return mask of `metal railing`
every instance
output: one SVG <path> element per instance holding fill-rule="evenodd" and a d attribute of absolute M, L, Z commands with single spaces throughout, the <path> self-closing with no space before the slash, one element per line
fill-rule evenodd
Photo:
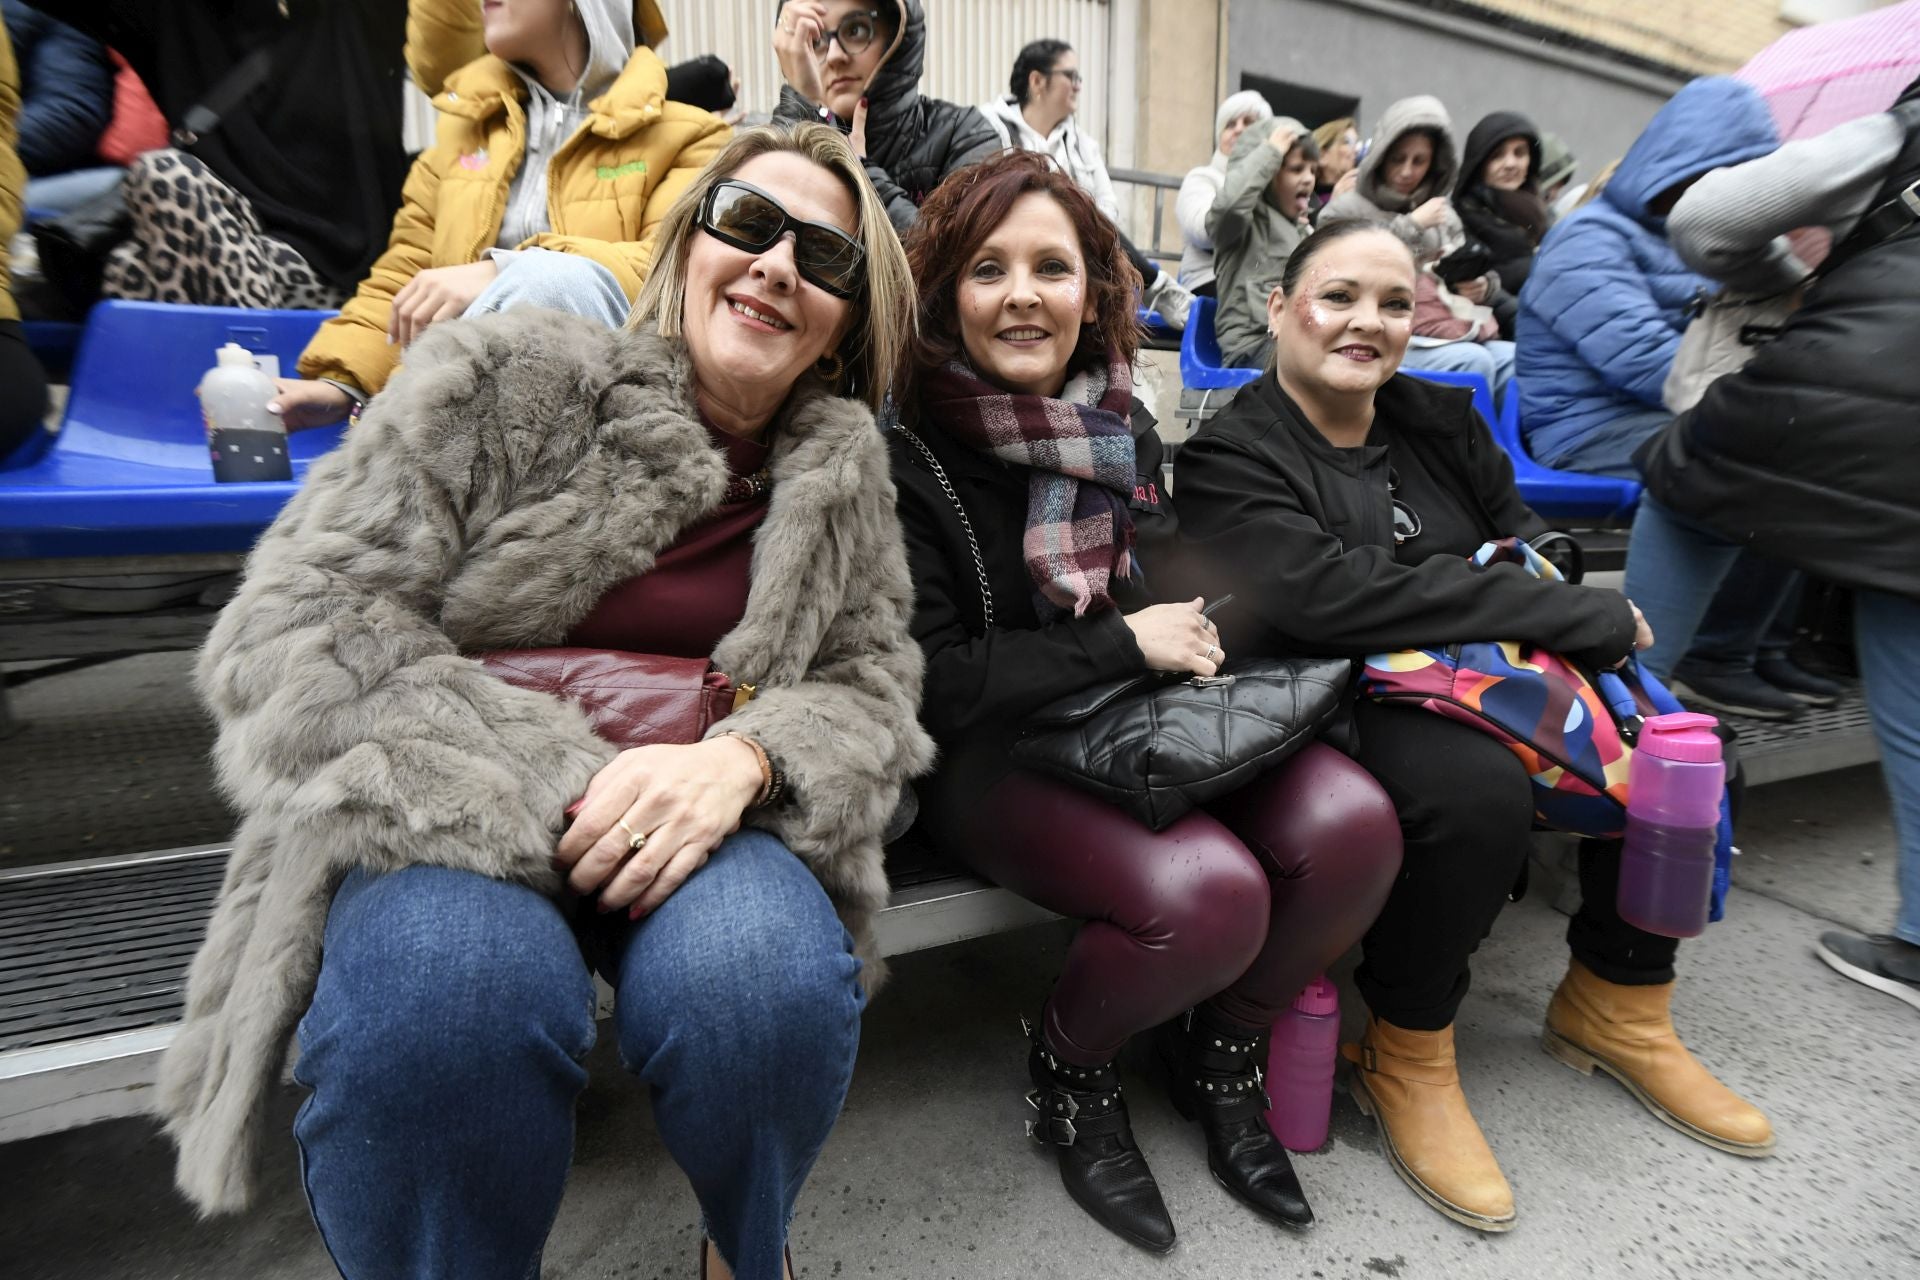
<path fill-rule="evenodd" d="M 1176 195 L 1183 182 L 1181 177 L 1149 171 L 1125 168 L 1109 168 L 1109 176 L 1115 184 L 1149 189 L 1151 193 L 1151 233 L 1144 241 L 1138 236 L 1133 237 L 1135 244 L 1150 258 L 1163 265 L 1176 268 L 1184 248 L 1176 220 L 1168 218 L 1165 206 L 1171 192 Z M 1173 222 L 1171 247 L 1167 247 L 1163 239 L 1167 232 L 1169 222 Z M 1127 207 L 1123 202 L 1123 213 Z"/>

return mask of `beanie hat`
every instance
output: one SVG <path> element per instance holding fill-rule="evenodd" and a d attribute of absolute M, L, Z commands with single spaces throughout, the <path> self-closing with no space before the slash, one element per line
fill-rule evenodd
<path fill-rule="evenodd" d="M 1272 118 L 1274 114 L 1273 109 L 1261 93 L 1255 90 L 1242 90 L 1227 97 L 1216 112 L 1214 136 L 1216 140 L 1234 120 L 1249 113 L 1253 115 L 1256 123 Z"/>

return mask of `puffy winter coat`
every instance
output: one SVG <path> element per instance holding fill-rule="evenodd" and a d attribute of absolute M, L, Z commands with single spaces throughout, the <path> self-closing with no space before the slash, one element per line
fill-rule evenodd
<path fill-rule="evenodd" d="M 440 110 L 437 143 L 414 163 L 389 246 L 338 317 L 323 326 L 299 361 L 301 376 L 347 381 L 370 393 L 384 385 L 401 356 L 386 336 L 394 296 L 423 269 L 473 263 L 499 236 L 511 183 L 526 150 L 526 85 L 507 63 L 489 54 L 453 75 L 435 105 Z M 725 144 L 730 131 L 710 113 L 664 100 L 665 70 L 656 54 L 637 48 L 609 90 L 590 104 L 590 121 L 554 151 L 549 165 L 547 209 L 551 229 L 523 245 L 587 256 L 611 270 L 630 299 L 636 296 L 650 269 L 654 232 L 670 206 Z"/>
<path fill-rule="evenodd" d="M 10 292 L 11 277 L 9 247 L 23 220 L 26 174 L 15 150 L 16 124 L 20 104 L 19 81 L 11 47 L 4 25 L 0 25 L 0 321 L 18 321 L 19 312 Z"/>
<path fill-rule="evenodd" d="M 29 174 L 48 176 L 95 164 L 95 146 L 112 116 L 114 97 L 114 70 L 105 47 L 85 34 L 16 0 L 8 0 L 3 7 L 5 23 L 13 48 L 22 100 L 18 121 L 18 153 Z"/>
<path fill-rule="evenodd" d="M 1301 224 L 1281 211 L 1271 197 L 1271 184 L 1286 159 L 1269 141 L 1273 128 L 1284 126 L 1303 138 L 1307 131 L 1297 120 L 1279 118 L 1242 132 L 1229 161 L 1225 181 L 1207 217 L 1207 231 L 1213 243 L 1218 303 L 1215 334 L 1227 365 L 1252 367 L 1268 344 L 1267 299 L 1278 285 L 1290 256 L 1307 233 Z"/>
<path fill-rule="evenodd" d="M 866 172 L 897 230 L 903 233 L 917 221 L 919 205 L 948 174 L 1003 150 L 999 134 L 977 109 L 921 95 L 919 85 L 925 54 L 925 16 L 920 0 L 877 0 L 897 5 L 903 19 L 894 45 L 883 60 L 868 90 Z M 822 119 L 820 106 L 806 101 L 790 86 L 784 86 L 772 118 L 777 124 Z M 842 131 L 850 131 L 851 121 L 835 120 Z"/>
<path fill-rule="evenodd" d="M 1765 103 L 1754 89 L 1728 77 L 1693 80 L 1662 107 L 1630 149 L 1599 198 L 1576 211 L 1549 231 L 1522 294 L 1516 333 L 1522 416 L 1531 454 L 1550 464 L 1593 433 L 1668 417 L 1661 390 L 1685 326 L 1688 305 L 1709 283 L 1687 267 L 1665 240 L 1665 217 L 1650 207 L 1665 191 L 1716 168 L 1758 158 L 1779 146 L 1778 135 Z"/>
<path fill-rule="evenodd" d="M 1662 505 L 1773 558 L 1848 585 L 1920 599 L 1920 361 L 1913 358 L 1920 327 L 1920 221 L 1888 238 L 1858 246 L 1843 240 L 1777 338 L 1759 347 L 1745 366 L 1712 382 L 1697 405 L 1644 448 L 1639 458 L 1649 489 Z M 1878 208 L 1920 183 L 1920 81 L 1914 82 L 1895 111 L 1906 137 L 1869 209 Z"/>
<path fill-rule="evenodd" d="M 981 105 L 978 109 L 1000 137 L 1003 148 L 1032 151 L 1046 154 L 1086 193 L 1109 220 L 1117 220 L 1119 212 L 1117 197 L 1097 142 L 1079 129 L 1071 114 L 1044 137 L 1025 120 L 1018 102 L 1012 95 L 1002 95 Z"/>

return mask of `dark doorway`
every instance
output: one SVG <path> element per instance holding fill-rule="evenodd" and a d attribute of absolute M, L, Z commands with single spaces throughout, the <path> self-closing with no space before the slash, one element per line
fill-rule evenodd
<path fill-rule="evenodd" d="M 1277 115 L 1295 117 L 1311 129 L 1331 120 L 1359 115 L 1359 98 L 1300 85 L 1250 73 L 1243 73 L 1241 88 L 1257 90 L 1266 98 Z"/>

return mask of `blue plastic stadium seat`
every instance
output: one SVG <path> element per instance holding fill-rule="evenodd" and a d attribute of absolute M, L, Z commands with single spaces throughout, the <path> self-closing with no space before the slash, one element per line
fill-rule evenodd
<path fill-rule="evenodd" d="M 1530 507 L 1546 518 L 1559 520 L 1594 519 L 1624 523 L 1630 521 L 1641 495 L 1642 485 L 1638 481 L 1552 469 L 1533 460 L 1526 450 L 1520 422 L 1520 385 L 1517 379 L 1509 383 L 1502 411 L 1497 419 L 1489 419 L 1495 438 L 1511 456 L 1519 489 Z"/>
<path fill-rule="evenodd" d="M 283 375 L 291 376 L 298 355 L 329 311 L 265 311 L 108 301 L 93 308 L 81 339 L 62 429 L 50 440 L 31 441 L 0 467 L 0 556 L 11 559 L 245 552 L 297 489 L 312 461 L 339 443 L 344 426 L 295 433 L 289 440 L 295 479 L 284 482 L 220 484 L 213 480 L 205 432 L 193 391 L 221 344 L 232 341 L 257 352 L 277 354 Z"/>
<path fill-rule="evenodd" d="M 1179 337 L 1179 331 L 1168 324 L 1158 311 L 1142 307 L 1137 307 L 1137 319 L 1145 330 L 1149 339 L 1172 339 Z"/>
<path fill-rule="evenodd" d="M 1197 295 L 1193 301 L 1181 342 L 1180 367 L 1183 386 L 1190 390 L 1234 389 L 1258 380 L 1261 370 L 1225 367 L 1215 333 L 1216 299 Z"/>

